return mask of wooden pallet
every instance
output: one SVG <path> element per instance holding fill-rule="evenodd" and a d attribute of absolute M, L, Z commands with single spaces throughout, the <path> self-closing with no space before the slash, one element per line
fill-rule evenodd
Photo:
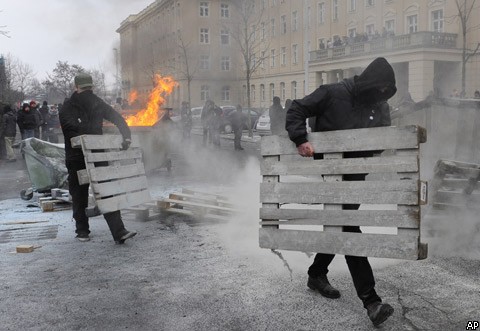
<path fill-rule="evenodd" d="M 136 206 L 148 202 L 152 201 L 148 188 L 144 165 L 142 159 L 142 153 L 137 138 L 132 136 L 132 143 L 129 149 L 125 151 L 121 150 L 122 137 L 118 135 L 82 135 L 71 139 L 72 147 L 82 148 L 86 165 L 86 169 L 78 171 L 78 175 L 80 184 L 85 184 L 89 183 L 93 194 L 94 205 L 87 208 L 87 216 L 93 216 Z"/>
<path fill-rule="evenodd" d="M 51 189 L 51 194 L 50 192 L 52 199 L 54 199 L 61 200 L 66 202 L 70 202 L 72 201 L 71 196 L 69 192 L 70 191 L 66 189 L 54 188 L 55 189 Z"/>
<path fill-rule="evenodd" d="M 50 212 L 57 211 L 68 210 L 72 208 L 71 201 L 69 201 L 62 199 L 58 199 L 51 197 L 40 197 L 38 200 L 39 205 L 42 210 L 42 212 Z"/>
<path fill-rule="evenodd" d="M 262 137 L 261 146 L 262 161 L 260 170 L 264 180 L 260 185 L 260 201 L 262 205 L 260 211 L 261 225 L 259 237 L 260 247 L 264 248 L 349 255 L 405 259 L 424 259 L 427 255 L 427 245 L 420 242 L 420 205 L 426 203 L 426 183 L 420 180 L 419 144 L 426 141 L 425 129 L 415 126 L 401 127 L 387 127 L 311 133 L 308 137 L 316 152 L 324 154 L 324 159 L 301 158 L 296 147 L 287 137 L 275 136 Z M 343 158 L 343 152 L 378 151 L 390 151 L 379 156 L 356 158 Z M 377 179 L 362 181 L 342 181 L 342 175 L 367 173 Z M 342 210 L 342 204 L 368 204 L 376 206 L 375 210 Z M 342 232 L 344 226 L 362 226 L 363 233 Z"/>
<path fill-rule="evenodd" d="M 155 220 L 160 218 L 161 214 L 158 207 L 156 202 L 152 202 L 144 203 L 134 207 L 127 208 L 122 210 L 122 218 L 129 220 L 142 221 L 148 221 Z"/>
<path fill-rule="evenodd" d="M 432 209 L 437 210 L 453 209 L 460 210 L 480 210 L 480 185 L 477 184 L 480 179 L 480 164 L 469 163 L 450 160 L 438 160 L 434 169 L 434 174 L 431 186 L 432 198 Z"/>
<path fill-rule="evenodd" d="M 157 201 L 157 206 L 161 212 L 177 212 L 203 218 L 228 219 L 234 212 L 241 212 L 233 207 L 235 206 L 225 197 L 221 195 L 207 192 L 202 192 L 186 189 L 182 189 L 182 193 L 173 193 L 169 194 L 169 198 L 165 198 Z"/>

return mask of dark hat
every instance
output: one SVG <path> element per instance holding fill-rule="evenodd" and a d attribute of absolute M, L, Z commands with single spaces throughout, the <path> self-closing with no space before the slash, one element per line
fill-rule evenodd
<path fill-rule="evenodd" d="M 79 88 L 83 88 L 92 87 L 93 85 L 93 80 L 91 75 L 84 73 L 79 73 L 81 74 L 76 75 L 74 79 L 75 86 Z"/>

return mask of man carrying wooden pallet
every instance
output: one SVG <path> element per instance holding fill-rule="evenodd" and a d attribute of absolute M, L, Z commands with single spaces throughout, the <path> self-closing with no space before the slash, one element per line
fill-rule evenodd
<path fill-rule="evenodd" d="M 76 90 L 70 98 L 66 100 L 59 114 L 60 122 L 64 136 L 66 165 L 68 172 L 69 191 L 72 197 L 73 217 L 76 223 L 76 236 L 79 241 L 85 242 L 90 240 L 90 234 L 88 218 L 85 211 L 88 205 L 88 196 L 89 184 L 80 185 L 77 174 L 78 171 L 86 168 L 83 152 L 81 148 L 72 148 L 71 138 L 87 134 L 98 135 L 102 134 L 103 121 L 107 120 L 117 126 L 123 137 L 122 149 L 126 150 L 131 144 L 131 131 L 122 116 L 92 92 L 93 82 L 91 75 L 81 73 L 76 76 L 74 80 Z M 104 216 L 115 242 L 122 245 L 126 240 L 135 236 L 136 232 L 125 230 L 120 211 L 108 212 Z"/>
<path fill-rule="evenodd" d="M 390 118 L 389 107 L 386 101 L 396 93 L 395 78 L 393 67 L 383 58 L 377 58 L 358 76 L 345 79 L 338 83 L 322 85 L 309 95 L 299 100 L 294 100 L 287 112 L 286 121 L 286 127 L 290 138 L 296 145 L 300 156 L 324 159 L 322 154 L 315 154 L 313 147 L 307 139 L 306 119 L 314 117 L 312 131 L 316 132 L 353 129 L 384 126 L 390 126 Z M 383 304 L 381 299 L 375 291 L 375 280 L 367 257 L 345 256 L 357 293 L 363 304 L 372 323 L 376 326 L 382 323 L 393 314 L 393 308 L 388 304 Z M 330 284 L 327 277 L 329 263 L 335 258 L 333 254 L 318 253 L 308 271 L 309 276 L 307 286 L 328 298 L 339 298 L 341 293 Z M 343 158 L 362 157 L 368 157 L 373 155 L 373 150 L 364 152 L 356 152 L 344 153 Z M 343 175 L 343 180 L 348 181 L 365 180 L 366 174 Z M 343 226 L 343 232 L 361 232 L 359 226 Z M 358 204 L 342 205 L 343 209 L 353 210 L 360 208 Z"/>

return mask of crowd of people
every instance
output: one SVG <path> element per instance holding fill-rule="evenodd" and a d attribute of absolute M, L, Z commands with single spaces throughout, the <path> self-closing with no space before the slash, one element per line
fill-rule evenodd
<path fill-rule="evenodd" d="M 48 105 L 48 101 L 43 101 L 42 105 L 33 100 L 28 103 L 24 103 L 20 106 L 2 105 L 0 108 L 0 159 L 4 159 L 8 162 L 15 162 L 16 158 L 13 149 L 17 132 L 17 125 L 22 139 L 35 138 L 54 143 L 58 143 L 58 133 L 60 128 L 60 124 L 58 115 L 61 104 Z"/>
<path fill-rule="evenodd" d="M 329 48 L 340 47 L 354 44 L 355 43 L 366 42 L 378 39 L 383 38 L 394 36 L 394 31 L 389 31 L 384 28 L 381 34 L 377 31 L 369 34 L 366 32 L 362 34 L 357 34 L 354 36 L 343 36 L 342 38 L 338 36 L 333 36 L 335 37 L 328 39 L 325 43 L 322 38 L 319 44 L 319 49 L 321 50 Z"/>

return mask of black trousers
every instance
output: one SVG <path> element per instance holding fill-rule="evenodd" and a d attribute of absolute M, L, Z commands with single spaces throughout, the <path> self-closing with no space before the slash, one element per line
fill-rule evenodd
<path fill-rule="evenodd" d="M 234 130 L 234 148 L 237 149 L 241 148 L 241 144 L 242 130 L 240 129 L 236 130 Z"/>
<path fill-rule="evenodd" d="M 83 160 L 81 161 L 67 161 L 66 164 L 68 171 L 69 192 L 72 197 L 73 218 L 75 219 L 76 227 L 76 234 L 90 234 L 89 225 L 89 221 L 84 210 L 88 207 L 88 196 L 89 184 L 80 185 L 78 180 L 77 171 L 80 170 L 85 169 L 85 164 Z M 127 231 L 125 228 L 122 220 L 120 211 L 114 211 L 103 215 L 107 223 L 113 237 L 115 241 L 119 240 Z"/>
<path fill-rule="evenodd" d="M 365 308 L 370 304 L 374 302 L 381 302 L 381 298 L 377 294 L 375 290 L 375 281 L 372 269 L 367 257 L 350 256 L 346 255 L 345 258 L 358 296 L 362 301 Z M 309 268 L 308 275 L 312 277 L 316 277 L 320 275 L 326 275 L 328 272 L 328 267 L 335 256 L 334 254 L 327 254 L 319 253 L 315 256 L 313 264 Z M 343 181 L 361 181 L 365 180 L 366 174 L 352 174 L 350 175 L 343 175 Z M 350 232 L 361 233 L 360 227 L 356 226 L 343 226 L 343 232 Z M 356 204 L 343 204 L 341 209 L 348 210 L 357 210 L 360 205 Z"/>

